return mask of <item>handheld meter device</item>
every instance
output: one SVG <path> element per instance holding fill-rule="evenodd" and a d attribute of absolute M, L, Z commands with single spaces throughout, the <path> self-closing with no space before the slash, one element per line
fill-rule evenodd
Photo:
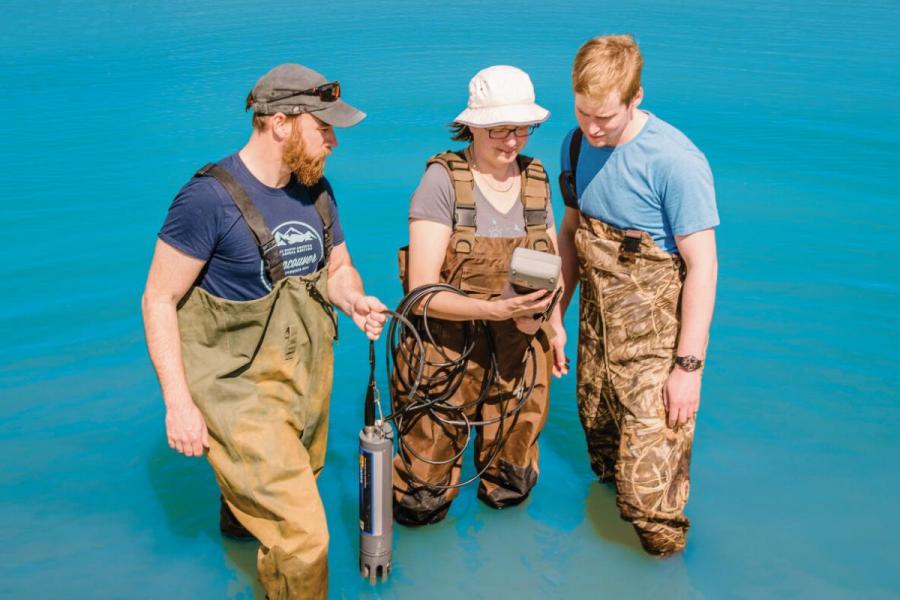
<path fill-rule="evenodd" d="M 515 249 L 512 256 L 509 269 L 509 281 L 513 289 L 519 294 L 523 294 L 541 290 L 546 290 L 554 293 L 553 299 L 545 312 L 534 317 L 546 319 L 552 312 L 561 294 L 562 288 L 558 286 L 561 269 L 561 257 L 553 254 L 520 247 Z"/>

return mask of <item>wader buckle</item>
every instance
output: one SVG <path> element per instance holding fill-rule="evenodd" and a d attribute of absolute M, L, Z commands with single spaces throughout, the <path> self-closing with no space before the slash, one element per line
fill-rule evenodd
<path fill-rule="evenodd" d="M 276 238 L 271 238 L 270 240 L 260 245 L 263 257 L 263 260 L 267 276 L 273 284 L 284 277 L 283 264 L 283 259 L 278 247 Z"/>
<path fill-rule="evenodd" d="M 474 246 L 474 236 L 459 236 L 454 245 L 454 250 L 458 253 L 465 254 L 469 254 L 473 252 Z"/>
<path fill-rule="evenodd" d="M 634 230 L 626 230 L 620 248 L 618 260 L 622 263 L 629 264 L 633 264 L 639 252 L 641 241 L 641 232 Z"/>
<path fill-rule="evenodd" d="M 534 250 L 544 252 L 552 252 L 549 240 L 546 236 L 534 236 L 531 242 L 531 248 Z"/>
<path fill-rule="evenodd" d="M 263 254 L 267 256 L 274 250 L 277 249 L 277 239 L 273 238 L 261 245 Z"/>
<path fill-rule="evenodd" d="M 546 209 L 525 209 L 525 226 L 546 224 L 547 214 Z"/>
<path fill-rule="evenodd" d="M 476 210 L 474 207 L 462 206 L 457 206 L 455 213 L 456 226 L 471 227 L 476 227 Z"/>
<path fill-rule="evenodd" d="M 274 270 L 275 266 L 276 265 L 284 261 L 278 248 L 277 240 L 273 238 L 261 245 L 262 252 L 267 269 Z"/>

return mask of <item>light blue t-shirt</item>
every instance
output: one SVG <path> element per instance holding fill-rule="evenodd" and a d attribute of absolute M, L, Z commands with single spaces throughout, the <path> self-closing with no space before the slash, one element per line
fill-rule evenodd
<path fill-rule="evenodd" d="M 649 117 L 641 131 L 627 143 L 612 147 L 593 147 L 583 139 L 576 171 L 576 184 L 580 209 L 583 213 L 620 229 L 636 229 L 648 232 L 661 249 L 671 253 L 678 252 L 675 238 L 719 225 L 712 174 L 705 156 L 682 132 L 648 112 Z M 569 170 L 569 148 L 574 129 L 564 139 L 561 151 L 562 170 Z"/>

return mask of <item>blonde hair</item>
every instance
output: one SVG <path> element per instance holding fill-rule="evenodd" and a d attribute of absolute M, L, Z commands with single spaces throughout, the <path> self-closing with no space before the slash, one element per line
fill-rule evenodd
<path fill-rule="evenodd" d="M 575 93 L 585 95 L 597 101 L 604 101 L 614 90 L 619 92 L 623 103 L 629 104 L 641 88 L 641 73 L 643 62 L 638 45 L 631 34 L 626 35 L 611 35 L 594 37 L 582 45 L 576 55 L 572 73 L 573 89 Z"/>

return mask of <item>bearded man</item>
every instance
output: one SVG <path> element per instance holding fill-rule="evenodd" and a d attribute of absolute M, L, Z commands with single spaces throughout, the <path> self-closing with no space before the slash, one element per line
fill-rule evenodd
<path fill-rule="evenodd" d="M 315 481 L 324 464 L 333 361 L 332 344 L 338 335 L 333 303 L 372 339 L 378 338 L 385 320 L 385 305 L 364 293 L 361 279 L 350 260 L 331 187 L 323 176 L 326 158 L 337 144 L 333 127 L 351 127 L 366 116 L 340 99 L 340 85 L 301 65 L 283 64 L 261 77 L 247 98 L 247 110 L 253 109 L 253 130 L 248 143 L 237 153 L 203 168 L 177 193 L 158 237 L 142 303 L 149 354 L 158 375 L 166 408 L 166 429 L 169 446 L 188 457 L 207 456 L 221 489 L 220 527 L 226 535 L 259 539 L 258 571 L 269 598 L 326 598 L 328 528 Z"/>

